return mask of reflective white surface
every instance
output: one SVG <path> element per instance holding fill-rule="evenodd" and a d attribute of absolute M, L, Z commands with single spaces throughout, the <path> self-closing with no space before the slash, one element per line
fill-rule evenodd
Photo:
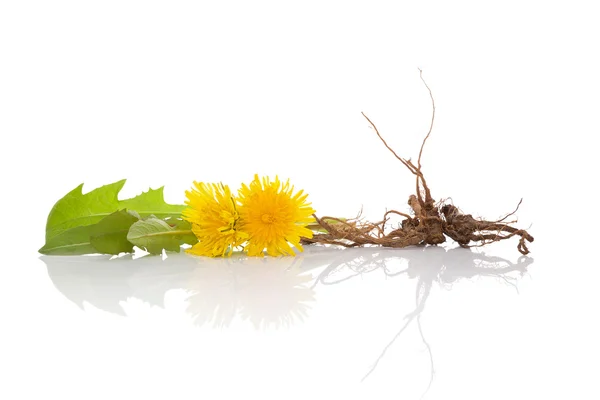
<path fill-rule="evenodd" d="M 19 287 L 17 277 L 3 280 L 6 310 L 3 340 L 3 362 L 10 367 L 3 390 L 20 398 L 34 398 L 50 393 L 65 398 L 163 398 L 181 396 L 220 398 L 256 397 L 269 398 L 406 398 L 410 399 L 481 398 L 535 398 L 553 395 L 592 399 L 597 392 L 594 383 L 598 352 L 596 320 L 597 294 L 583 301 L 598 274 L 578 279 L 576 268 L 518 255 L 515 248 L 464 249 L 451 246 L 404 249 L 338 249 L 309 246 L 299 257 L 207 259 L 178 254 L 162 257 L 121 258 L 108 261 L 106 256 L 30 258 L 20 271 L 21 279 L 28 279 L 27 291 Z M 506 253 L 506 258 L 492 254 L 491 249 Z"/>

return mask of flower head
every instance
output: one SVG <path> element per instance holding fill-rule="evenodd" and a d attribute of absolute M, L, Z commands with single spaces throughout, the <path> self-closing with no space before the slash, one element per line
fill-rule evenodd
<path fill-rule="evenodd" d="M 209 184 L 194 182 L 194 188 L 190 191 L 186 191 L 186 203 L 188 207 L 182 213 L 183 218 L 192 224 L 192 230 L 199 241 L 187 252 L 197 255 L 214 257 L 218 256 L 231 255 L 234 248 L 242 244 L 246 239 L 246 235 L 237 229 L 239 217 L 235 201 L 228 186 L 221 184 Z"/>
<path fill-rule="evenodd" d="M 301 252 L 302 248 L 300 243 L 301 237 L 312 238 L 312 231 L 306 228 L 309 223 L 314 222 L 311 216 L 315 211 L 306 201 L 307 195 L 301 190 L 294 194 L 294 187 L 289 185 L 289 181 L 283 184 L 277 177 L 272 181 L 266 177 L 261 180 L 256 174 L 254 180 L 248 185 L 243 184 L 240 190 L 238 199 L 240 220 L 239 230 L 247 234 L 248 245 L 244 248 L 250 256 L 263 256 L 265 248 L 269 256 L 290 255 L 295 254 L 290 244 Z"/>

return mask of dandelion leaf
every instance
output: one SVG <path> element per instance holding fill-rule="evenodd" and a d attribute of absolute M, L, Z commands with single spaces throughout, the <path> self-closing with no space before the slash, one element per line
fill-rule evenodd
<path fill-rule="evenodd" d="M 130 227 L 139 219 L 136 215 L 125 210 L 120 210 L 108 215 L 95 224 L 80 226 L 64 230 L 60 233 L 47 240 L 45 245 L 39 250 L 40 253 L 48 255 L 79 255 L 100 253 L 107 254 L 118 254 L 122 252 L 132 252 L 133 246 L 127 239 L 127 234 Z"/>
<path fill-rule="evenodd" d="M 99 253 L 116 255 L 123 252 L 133 252 L 133 244 L 127 240 L 127 235 L 130 228 L 133 224 L 139 220 L 138 216 L 125 210 L 120 210 L 108 216 L 95 225 L 92 233 L 90 237 L 90 243 Z"/>
<path fill-rule="evenodd" d="M 153 214 L 162 218 L 169 217 L 179 217 L 185 206 L 167 204 L 164 200 L 162 187 L 158 189 L 152 189 L 133 198 L 119 201 L 118 195 L 126 180 L 121 180 L 110 184 L 99 187 L 85 194 L 82 193 L 83 183 L 68 193 L 53 206 L 48 217 L 46 227 L 46 242 L 72 228 L 82 227 L 98 223 L 107 216 L 119 210 L 126 209 L 135 210 L 142 218 Z"/>
<path fill-rule="evenodd" d="M 164 199 L 164 186 L 157 189 L 151 189 L 135 197 L 121 201 L 119 203 L 120 208 L 126 208 L 130 210 L 134 210 L 138 212 L 142 218 L 153 216 L 157 218 L 165 218 L 169 217 L 174 218 L 180 217 L 181 213 L 187 207 L 184 205 L 177 205 L 167 204 Z"/>
<path fill-rule="evenodd" d="M 179 252 L 181 244 L 193 244 L 197 242 L 196 238 L 189 229 L 191 229 L 188 222 L 181 220 L 174 220 L 173 222 L 177 221 L 172 227 L 169 223 L 171 219 L 166 221 L 152 217 L 145 220 L 141 220 L 133 224 L 130 229 L 127 238 L 130 242 L 152 254 L 161 254 L 163 249 L 169 251 Z"/>

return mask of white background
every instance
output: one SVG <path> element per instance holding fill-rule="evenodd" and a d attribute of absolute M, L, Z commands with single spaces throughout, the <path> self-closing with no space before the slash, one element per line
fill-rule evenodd
<path fill-rule="evenodd" d="M 492 219 L 512 210 L 521 197 L 518 225 L 528 227 L 537 240 L 530 246 L 535 260 L 519 283 L 519 294 L 499 280 L 469 280 L 449 290 L 435 285 L 421 320 L 436 361 L 434 382 L 424 398 L 597 398 L 598 355 L 598 284 L 596 190 L 600 99 L 597 13 L 591 2 L 519 1 L 411 1 L 271 1 L 102 1 L 4 1 L 0 3 L 0 118 L 3 227 L 0 231 L 3 253 L 0 302 L 5 320 L 0 335 L 1 398 L 113 398 L 226 397 L 235 391 L 275 398 L 294 397 L 419 398 L 429 382 L 427 357 L 415 327 L 362 385 L 361 376 L 402 324 L 402 317 L 414 308 L 415 280 L 360 277 L 334 287 L 317 286 L 306 321 L 284 329 L 256 329 L 241 320 L 229 327 L 197 326 L 190 322 L 181 290 L 167 291 L 165 308 L 153 306 L 134 296 L 116 303 L 126 318 L 87 303 L 79 310 L 56 285 L 36 251 L 43 245 L 45 217 L 56 200 L 84 181 L 84 191 L 127 177 L 123 198 L 164 185 L 167 201 L 180 204 L 192 181 L 222 181 L 234 187 L 258 174 L 279 175 L 307 191 L 319 215 L 353 216 L 363 207 L 365 216 L 375 220 L 388 208 L 406 211 L 406 200 L 415 186 L 411 176 L 380 143 L 360 112 L 364 110 L 400 155 L 416 158 L 431 115 L 431 104 L 418 72 L 419 67 L 433 92 L 437 109 L 435 125 L 423 157 L 424 171 L 436 199 L 449 198 L 464 211 Z M 515 242 L 488 247 L 486 254 L 517 262 Z M 306 256 L 302 268 L 318 272 L 321 254 L 318 263 Z M 111 296 L 110 283 L 99 296 Z M 360 257 L 370 257 L 378 252 L 367 250 Z M 67 287 L 79 287 L 67 277 Z M 160 283 L 162 274 L 149 279 Z"/>

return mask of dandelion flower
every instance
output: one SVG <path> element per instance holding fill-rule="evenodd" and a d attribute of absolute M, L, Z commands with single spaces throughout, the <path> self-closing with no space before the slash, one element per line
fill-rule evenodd
<path fill-rule="evenodd" d="M 302 190 L 294 194 L 294 187 L 290 186 L 289 182 L 283 183 L 276 177 L 273 182 L 266 177 L 261 180 L 256 174 L 254 180 L 248 185 L 243 184 L 238 197 L 240 220 L 239 230 L 247 234 L 248 243 L 245 248 L 249 256 L 263 256 L 265 248 L 269 256 L 288 255 L 295 255 L 291 245 L 300 251 L 304 250 L 300 243 L 301 237 L 312 238 L 312 231 L 305 227 L 315 220 L 310 216 L 315 212 L 307 201 L 307 195 Z"/>
<path fill-rule="evenodd" d="M 237 229 L 239 217 L 235 201 L 228 186 L 221 184 L 209 184 L 194 182 L 194 188 L 190 191 L 186 191 L 186 202 L 188 206 L 182 213 L 182 218 L 191 223 L 193 232 L 200 241 L 187 251 L 195 255 L 215 257 L 220 256 L 231 255 L 233 248 L 239 246 L 245 241 L 246 235 Z"/>

